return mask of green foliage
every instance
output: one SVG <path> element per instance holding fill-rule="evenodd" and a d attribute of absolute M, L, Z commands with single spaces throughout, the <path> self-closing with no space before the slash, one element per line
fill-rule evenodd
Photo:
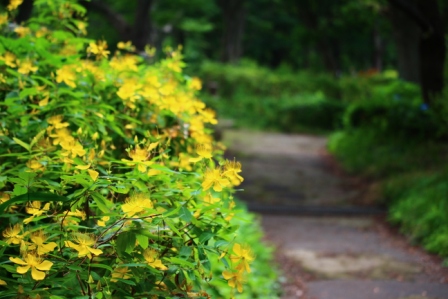
<path fill-rule="evenodd" d="M 389 180 L 385 185 L 386 195 L 393 194 L 389 217 L 392 222 L 400 225 L 401 230 L 420 243 L 428 250 L 448 258 L 448 199 L 446 195 L 448 191 L 448 175 L 442 172 L 437 174 L 421 173 L 412 177 L 408 177 L 397 184 L 396 179 Z"/>
<path fill-rule="evenodd" d="M 286 69 L 273 70 L 265 67 L 262 67 L 251 61 L 245 60 L 239 65 L 234 65 L 218 63 L 209 61 L 202 64 L 199 74 L 201 78 L 205 81 L 206 87 L 211 88 L 210 84 L 215 85 L 218 89 L 220 95 L 227 98 L 234 96 L 237 91 L 245 94 L 261 96 L 274 96 L 291 95 L 303 93 L 312 93 L 320 91 L 327 97 L 331 99 L 337 99 L 340 95 L 340 91 L 338 83 L 331 75 L 322 73 L 300 72 L 296 73 Z"/>
<path fill-rule="evenodd" d="M 253 238 L 243 239 L 237 234 L 251 231 L 249 227 L 239 230 L 240 222 L 231 219 L 250 217 L 243 209 L 236 209 L 233 199 L 234 187 L 242 182 L 240 162 L 222 160 L 222 146 L 212 139 L 210 125 L 216 123 L 213 113 L 197 97 L 201 82 L 182 73 L 183 61 L 180 52 L 167 51 L 167 57 L 152 65 L 134 52 L 132 45 L 120 43 L 112 58 L 105 42 L 85 39 L 84 9 L 71 0 L 36 1 L 33 19 L 17 27 L 8 22 L 17 14 L 15 7 L 11 7 L 0 25 L 0 95 L 2 99 L 0 109 L 0 232 L 0 285 L 2 297 L 31 298 L 210 298 L 207 290 L 210 282 L 221 281 L 218 292 L 230 294 L 243 291 L 243 282 L 248 281 L 250 286 L 260 280 L 267 284 L 276 275 L 264 269 L 270 253 L 255 246 L 262 259 L 256 262 L 249 241 L 259 243 L 259 238 L 254 231 Z M 258 272 L 267 274 L 267 280 L 247 278 Z"/>
<path fill-rule="evenodd" d="M 330 138 L 328 148 L 343 164 L 346 169 L 352 172 L 375 178 L 383 178 L 411 172 L 423 169 L 438 169 L 446 160 L 444 153 L 447 147 L 436 141 L 421 142 L 421 140 L 413 140 L 405 137 L 386 135 L 374 128 L 361 128 L 359 129 L 339 131 L 332 134 Z"/>
<path fill-rule="evenodd" d="M 280 291 L 280 285 L 277 280 L 277 269 L 272 263 L 273 248 L 269 247 L 264 243 L 259 241 L 262 237 L 261 227 L 257 218 L 253 215 L 249 215 L 243 219 L 235 217 L 230 221 L 232 225 L 238 226 L 235 242 L 252 244 L 251 247 L 256 258 L 251 266 L 252 270 L 252 274 L 246 284 L 244 292 L 235 296 L 235 299 L 251 299 L 255 298 L 264 299 L 274 299 L 279 298 Z M 226 282 L 222 280 L 214 280 L 209 283 L 211 298 L 230 298 L 230 289 L 225 287 Z M 218 275 L 225 270 L 225 265 L 216 261 L 216 268 L 214 268 L 214 275 Z M 244 209 L 242 205 L 237 208 Z"/>
<path fill-rule="evenodd" d="M 294 73 L 284 68 L 274 71 L 246 62 L 240 66 L 221 64 L 208 62 L 203 64 L 201 71 L 202 77 L 205 81 L 205 88 L 208 92 L 204 96 L 206 103 L 218 111 L 220 116 L 234 119 L 239 126 L 292 132 L 303 131 L 324 132 L 336 128 L 339 124 L 345 105 L 339 101 L 329 99 L 337 97 L 339 91 L 337 81 L 327 75 L 313 75 L 306 73 Z"/>
<path fill-rule="evenodd" d="M 390 220 L 394 223 L 400 225 L 401 230 L 415 241 L 421 243 L 427 249 L 448 258 L 447 228 L 448 224 L 448 199 L 446 195 L 448 190 L 448 177 L 445 166 L 448 162 L 446 155 L 447 145 L 437 140 L 430 140 L 412 139 L 408 136 L 386 134 L 372 126 L 371 128 L 365 127 L 336 132 L 330 137 L 329 149 L 342 163 L 347 170 L 379 180 L 382 188 L 382 194 L 381 203 L 388 206 Z"/>

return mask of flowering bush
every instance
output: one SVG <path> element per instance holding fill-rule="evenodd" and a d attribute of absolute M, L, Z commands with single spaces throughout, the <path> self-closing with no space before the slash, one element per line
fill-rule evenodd
<path fill-rule="evenodd" d="M 167 50 L 167 58 L 156 64 L 149 64 L 148 59 L 155 52 L 152 48 L 137 56 L 131 43 L 119 43 L 117 52 L 112 54 L 104 41 L 92 41 L 86 38 L 86 24 L 83 20 L 84 8 L 69 0 L 34 0 L 34 17 L 23 26 L 12 23 L 22 0 L 11 0 L 6 13 L 0 14 L 0 95 L 2 99 L 0 110 L 0 232 L 0 281 L 1 297 L 34 298 L 210 298 L 204 287 L 212 279 L 226 280 L 229 287 L 240 292 L 254 256 L 249 246 L 234 242 L 236 227 L 231 221 L 237 211 L 232 197 L 233 187 L 241 183 L 241 165 L 235 161 L 224 161 L 221 157 L 223 147 L 213 141 L 208 125 L 217 123 L 214 114 L 195 95 L 201 87 L 200 80 L 182 75 L 182 55 L 177 51 Z M 225 267 L 220 278 L 212 277 L 211 265 L 219 259 Z"/>

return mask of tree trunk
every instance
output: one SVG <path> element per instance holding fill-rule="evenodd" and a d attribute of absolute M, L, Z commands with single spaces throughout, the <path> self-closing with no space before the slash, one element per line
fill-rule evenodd
<path fill-rule="evenodd" d="M 140 51 L 144 50 L 145 46 L 149 44 L 151 31 L 150 12 L 153 4 L 153 0 L 138 0 L 134 23 L 131 40 L 136 49 Z"/>
<path fill-rule="evenodd" d="M 417 83 L 415 84 L 420 84 L 420 70 L 419 44 L 421 31 L 418 25 L 404 12 L 395 6 L 391 6 L 389 15 L 392 26 L 395 39 L 397 54 L 398 71 L 401 78 L 407 81 Z"/>
<path fill-rule="evenodd" d="M 220 0 L 219 4 L 222 10 L 223 20 L 223 36 L 222 43 L 223 43 L 221 60 L 224 62 L 236 63 L 241 58 L 243 51 L 243 45 L 242 47 L 246 13 L 245 1 L 241 0 Z"/>
<path fill-rule="evenodd" d="M 424 101 L 429 104 L 434 97 L 442 93 L 444 85 L 444 70 L 446 50 L 443 23 L 438 8 L 437 1 L 419 0 L 418 7 L 421 12 L 431 23 L 431 27 L 429 31 L 423 33 L 420 38 L 420 72 L 422 90 Z"/>
<path fill-rule="evenodd" d="M 376 19 L 374 26 L 372 34 L 373 36 L 373 47 L 374 51 L 373 52 L 372 67 L 378 71 L 379 72 L 381 72 L 383 67 L 383 60 L 384 48 L 383 41 L 380 34 L 378 21 Z"/>
<path fill-rule="evenodd" d="M 19 6 L 19 10 L 17 15 L 16 18 L 16 22 L 19 24 L 29 19 L 31 16 L 33 8 L 34 1 L 32 0 L 24 0 L 22 4 Z"/>
<path fill-rule="evenodd" d="M 439 9 L 437 0 L 415 0 L 411 1 L 399 0 L 390 0 L 392 11 L 396 11 L 398 16 L 407 16 L 401 20 L 408 22 L 412 22 L 413 31 L 418 32 L 418 41 L 413 34 L 401 41 L 397 40 L 397 46 L 399 57 L 404 62 L 416 69 L 412 72 L 418 71 L 419 82 L 421 86 L 423 98 L 426 103 L 430 103 L 435 96 L 439 95 L 443 91 L 444 83 L 444 70 L 446 50 L 444 32 L 444 26 Z M 409 30 L 409 24 L 402 24 L 392 16 L 392 22 L 394 29 L 403 32 Z M 400 53 L 404 51 L 403 46 L 405 43 L 415 52 L 417 52 L 417 59 L 414 52 L 410 58 L 406 56 L 400 57 Z M 413 66 L 416 60 L 418 63 L 417 67 Z M 414 51 L 415 47 L 418 51 Z"/>

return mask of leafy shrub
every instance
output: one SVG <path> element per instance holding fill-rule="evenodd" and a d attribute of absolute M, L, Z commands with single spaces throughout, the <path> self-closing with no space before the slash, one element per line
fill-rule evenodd
<path fill-rule="evenodd" d="M 440 171 L 440 167 L 446 163 L 445 153 L 447 146 L 437 141 L 433 141 L 421 142 L 421 140 L 413 140 L 405 137 L 385 135 L 374 128 L 361 128 L 357 129 L 339 131 L 332 134 L 329 140 L 328 148 L 342 163 L 348 171 L 374 178 L 385 178 L 405 174 L 411 174 L 415 171 L 429 170 L 432 171 Z"/>
<path fill-rule="evenodd" d="M 237 93 L 242 93 L 252 96 L 280 96 L 293 95 L 305 93 L 314 93 L 319 91 L 323 92 L 325 96 L 332 99 L 336 99 L 340 98 L 340 92 L 338 83 L 331 75 L 323 73 L 317 74 L 304 71 L 296 73 L 287 71 L 278 70 L 273 70 L 259 66 L 250 62 L 244 61 L 239 65 L 234 65 L 211 62 L 204 62 L 201 66 L 199 73 L 200 77 L 204 80 L 206 88 L 217 88 L 219 95 L 225 98 L 233 98 Z"/>
<path fill-rule="evenodd" d="M 394 223 L 400 226 L 401 230 L 415 241 L 421 243 L 425 248 L 442 256 L 448 257 L 447 226 L 448 228 L 448 200 L 447 193 L 448 189 L 446 169 L 447 159 L 446 155 L 447 145 L 439 141 L 415 139 L 383 133 L 374 127 L 372 128 L 363 127 L 349 130 L 340 131 L 332 135 L 329 142 L 329 149 L 342 163 L 347 170 L 371 177 L 379 181 L 382 191 L 381 203 L 389 207 L 389 219 Z"/>
<path fill-rule="evenodd" d="M 440 135 L 440 126 L 434 111 L 428 109 L 426 105 L 422 103 L 415 103 L 404 101 L 397 101 L 379 102 L 372 101 L 370 102 L 357 102 L 349 105 L 343 116 L 343 121 L 344 125 L 347 129 L 360 128 L 373 128 L 380 133 L 389 135 L 422 139 L 426 139 L 430 138 L 435 139 Z"/>
<path fill-rule="evenodd" d="M 208 125 L 216 123 L 213 112 L 195 97 L 201 81 L 182 75 L 182 56 L 176 51 L 167 50 L 168 58 L 150 66 L 143 57 L 135 55 L 131 43 L 118 43 L 118 50 L 109 61 L 106 42 L 85 39 L 84 9 L 73 1 L 59 0 L 34 0 L 36 16 L 27 22 L 27 26 L 9 23 L 17 13 L 16 8 L 22 2 L 13 0 L 0 19 L 0 95 L 2 99 L 0 129 L 0 228 L 3 237 L 0 241 L 0 285 L 2 297 L 33 298 L 210 298 L 207 290 L 210 281 L 220 280 L 228 295 L 243 289 L 243 282 L 255 256 L 249 246 L 234 240 L 239 224 L 231 219 L 247 215 L 241 210 L 235 210 L 232 187 L 242 182 L 240 163 L 221 159 L 222 147 L 213 141 Z M 217 274 L 224 278 L 213 278 Z"/>
<path fill-rule="evenodd" d="M 402 231 L 409 235 L 415 240 L 423 244 L 425 248 L 442 256 L 448 257 L 448 233 L 447 229 L 448 225 L 448 199 L 446 195 L 448 191 L 447 175 L 442 173 L 438 174 L 430 174 L 426 174 L 404 180 L 405 184 L 395 185 L 395 180 L 391 180 L 386 183 L 387 191 L 395 194 L 390 207 L 390 213 L 389 218 L 392 222 L 400 225 Z"/>

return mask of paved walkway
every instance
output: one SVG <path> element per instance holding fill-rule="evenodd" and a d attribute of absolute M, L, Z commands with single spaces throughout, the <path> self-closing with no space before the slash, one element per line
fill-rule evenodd
<path fill-rule="evenodd" d="M 242 187 L 246 190 L 238 195 L 254 209 L 262 212 L 262 224 L 265 231 L 267 240 L 277 248 L 277 259 L 284 273 L 283 281 L 285 294 L 282 299 L 304 298 L 327 299 L 448 299 L 448 277 L 444 269 L 440 268 L 440 260 L 412 247 L 401 237 L 392 232 L 375 214 L 375 209 L 359 208 L 356 203 L 363 194 L 352 179 L 336 174 L 326 158 L 325 151 L 326 139 L 322 137 L 236 131 L 225 131 L 224 140 L 229 146 L 231 156 L 242 162 L 245 181 Z"/>

